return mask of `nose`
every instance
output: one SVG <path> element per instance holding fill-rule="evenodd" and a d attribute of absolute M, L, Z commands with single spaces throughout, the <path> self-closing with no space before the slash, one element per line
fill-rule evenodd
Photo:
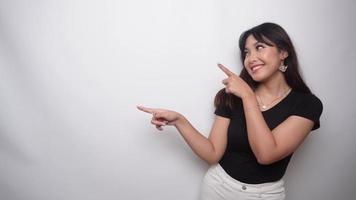
<path fill-rule="evenodd" d="M 251 51 L 246 57 L 245 59 L 247 59 L 247 62 L 250 64 L 252 64 L 256 62 L 257 60 L 257 54 L 253 51 Z"/>

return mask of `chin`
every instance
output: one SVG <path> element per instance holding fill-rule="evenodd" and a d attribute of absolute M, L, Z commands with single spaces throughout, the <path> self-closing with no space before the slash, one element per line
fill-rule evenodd
<path fill-rule="evenodd" d="M 266 77 L 260 76 L 251 76 L 254 81 L 257 82 L 263 82 L 263 79 L 264 81 Z"/>

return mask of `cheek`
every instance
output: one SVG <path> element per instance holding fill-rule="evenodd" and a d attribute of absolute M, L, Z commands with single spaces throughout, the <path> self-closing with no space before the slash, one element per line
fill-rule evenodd
<path fill-rule="evenodd" d="M 244 67 L 246 71 L 250 74 L 251 72 L 246 62 L 245 62 L 243 67 Z"/>
<path fill-rule="evenodd" d="M 280 62 L 280 60 L 278 52 L 270 51 L 271 52 L 266 52 L 268 53 L 264 54 L 264 58 L 270 62 L 271 63 L 276 64 Z"/>
<path fill-rule="evenodd" d="M 246 59 L 245 58 L 243 64 L 244 66 L 243 67 L 247 70 L 248 70 L 248 66 L 247 68 L 248 64 L 248 60 Z"/>

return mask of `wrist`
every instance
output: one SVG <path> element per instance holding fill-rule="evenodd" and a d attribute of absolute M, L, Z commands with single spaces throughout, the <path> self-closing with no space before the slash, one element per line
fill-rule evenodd
<path fill-rule="evenodd" d="M 176 114 L 178 115 L 176 121 L 174 125 L 177 126 L 184 124 L 184 123 L 186 120 L 184 116 L 182 114 L 178 113 Z"/>
<path fill-rule="evenodd" d="M 247 107 L 248 108 L 253 108 L 255 107 L 259 109 L 258 102 L 254 93 L 253 92 L 251 93 L 246 94 L 243 98 L 242 96 L 243 105 Z"/>
<path fill-rule="evenodd" d="M 254 98 L 255 98 L 255 94 L 254 94 L 253 90 L 249 89 L 248 91 L 244 93 L 245 94 L 240 97 L 243 101 L 250 100 Z"/>

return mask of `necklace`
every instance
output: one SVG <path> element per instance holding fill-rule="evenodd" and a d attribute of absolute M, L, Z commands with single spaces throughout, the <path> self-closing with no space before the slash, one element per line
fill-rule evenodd
<path fill-rule="evenodd" d="M 259 96 L 259 95 L 256 94 L 257 99 L 258 97 L 259 104 L 262 109 L 263 110 L 264 110 L 268 109 L 270 105 L 271 105 L 276 101 L 281 98 L 283 98 L 293 89 L 291 88 L 284 93 L 273 100 L 269 103 L 268 104 L 264 104 Z"/>

